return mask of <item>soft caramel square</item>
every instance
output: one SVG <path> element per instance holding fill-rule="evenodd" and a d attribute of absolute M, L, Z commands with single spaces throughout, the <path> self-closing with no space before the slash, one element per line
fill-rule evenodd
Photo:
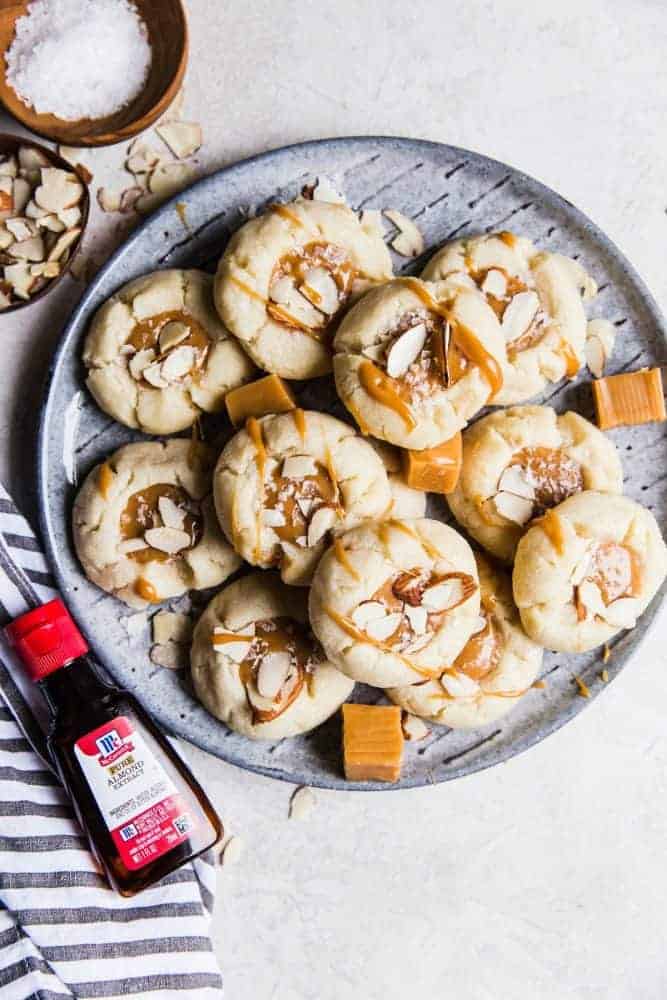
<path fill-rule="evenodd" d="M 444 494 L 451 493 L 456 487 L 460 473 L 462 456 L 462 435 L 458 431 L 453 437 L 436 447 L 424 450 L 403 450 L 402 455 L 403 476 L 408 486 L 419 490 Z"/>
<path fill-rule="evenodd" d="M 249 417 L 259 418 L 268 414 L 281 413 L 292 410 L 297 406 L 288 387 L 280 377 L 274 374 L 269 375 L 231 390 L 225 397 L 226 408 L 232 424 L 236 427 L 242 426 Z"/>
<path fill-rule="evenodd" d="M 403 751 L 403 734 L 401 724 L 401 709 L 397 706 L 385 706 L 350 704 L 342 705 L 343 721 L 343 739 L 345 775 L 348 780 L 357 782 L 372 781 L 396 782 L 400 777 Z"/>
<path fill-rule="evenodd" d="M 632 426 L 666 419 L 666 413 L 660 369 L 654 368 L 600 378 L 591 382 L 598 426 L 602 431 L 620 426 Z"/>

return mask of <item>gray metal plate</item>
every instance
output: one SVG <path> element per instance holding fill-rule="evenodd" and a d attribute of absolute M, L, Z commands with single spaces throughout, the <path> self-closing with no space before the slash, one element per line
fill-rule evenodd
<path fill-rule="evenodd" d="M 87 582 L 74 555 L 69 525 L 74 489 L 67 481 L 63 463 L 64 415 L 75 393 L 83 389 L 81 346 L 91 314 L 113 291 L 133 277 L 162 266 L 195 266 L 213 269 L 230 233 L 241 224 L 248 209 L 295 196 L 305 182 L 322 173 L 333 179 L 354 207 L 397 208 L 417 221 L 429 248 L 423 259 L 409 263 L 396 256 L 395 272 L 418 273 L 431 251 L 453 236 L 510 228 L 535 240 L 540 247 L 577 256 L 595 278 L 601 290 L 589 313 L 611 319 L 619 329 L 610 373 L 652 365 L 664 359 L 665 324 L 645 285 L 616 247 L 576 208 L 537 181 L 505 165 L 467 151 L 433 143 L 397 138 L 348 138 L 307 143 L 270 152 L 235 165 L 201 181 L 177 199 L 186 203 L 188 226 L 178 217 L 175 198 L 135 231 L 95 279 L 71 317 L 54 360 L 42 415 L 39 442 L 39 484 L 42 530 L 59 585 L 96 654 L 118 682 L 131 689 L 164 727 L 228 761 L 273 777 L 332 788 L 351 788 L 342 778 L 338 715 L 309 735 L 276 743 L 254 743 L 234 734 L 207 713 L 192 697 L 186 676 L 154 666 L 148 659 L 149 631 L 131 646 L 122 618 L 128 610 Z M 577 656 L 545 655 L 543 675 L 549 679 L 544 689 L 533 689 L 503 721 L 470 733 L 434 727 L 428 739 L 407 749 L 401 788 L 449 780 L 495 764 L 538 742 L 589 704 L 577 694 L 574 672 L 588 682 L 593 698 L 601 691 L 599 652 Z M 667 444 L 662 424 L 611 431 L 625 465 L 627 494 L 646 505 L 665 524 Z M 75 449 L 79 478 L 115 448 L 140 437 L 105 416 L 85 391 Z M 575 381 L 550 389 L 537 401 L 593 417 L 588 373 L 584 370 Z M 659 605 L 658 597 L 634 629 L 616 642 L 608 668 L 611 679 L 621 670 L 649 627 Z M 327 379 L 302 386 L 301 405 L 334 408 L 335 398 Z M 220 442 L 231 433 L 223 418 L 208 421 L 207 437 Z M 379 691 L 357 686 L 354 700 L 379 701 Z M 447 519 L 444 505 L 435 501 L 430 513 Z"/>

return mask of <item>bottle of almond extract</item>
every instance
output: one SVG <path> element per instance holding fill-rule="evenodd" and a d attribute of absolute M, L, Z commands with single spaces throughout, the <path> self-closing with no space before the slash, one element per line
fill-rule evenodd
<path fill-rule="evenodd" d="M 222 836 L 222 823 L 196 780 L 132 695 L 102 679 L 88 653 L 87 644 L 61 601 L 54 600 L 15 619 L 5 631 L 32 680 L 38 683 L 51 711 L 51 725 L 47 743 L 60 778 L 72 799 L 79 820 L 89 837 L 96 856 L 113 886 L 122 896 L 130 896 L 153 884 L 214 845 Z"/>

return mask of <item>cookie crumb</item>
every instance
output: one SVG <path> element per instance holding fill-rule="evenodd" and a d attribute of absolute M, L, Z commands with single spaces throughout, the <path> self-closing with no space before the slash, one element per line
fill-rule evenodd
<path fill-rule="evenodd" d="M 532 687 L 534 688 L 543 689 L 547 687 L 545 680 L 541 679 L 539 679 L 534 682 L 533 681 Z"/>
<path fill-rule="evenodd" d="M 600 678 L 603 683 L 607 683 L 609 680 L 609 675 L 607 670 L 603 669 L 600 674 Z"/>
<path fill-rule="evenodd" d="M 606 664 L 609 660 L 611 656 L 611 651 L 609 646 L 605 643 L 602 656 L 602 662 Z"/>
<path fill-rule="evenodd" d="M 577 675 L 573 675 L 578 687 L 578 693 L 580 697 L 586 698 L 590 698 L 590 690 L 584 681 Z"/>

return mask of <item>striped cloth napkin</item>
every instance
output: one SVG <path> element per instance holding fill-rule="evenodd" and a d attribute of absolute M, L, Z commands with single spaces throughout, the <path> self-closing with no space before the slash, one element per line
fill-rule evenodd
<path fill-rule="evenodd" d="M 47 718 L 40 694 L 25 677 L 5 639 L 0 639 L 0 997 L 4 1000 L 68 1000 L 72 998 L 115 998 L 131 996 L 151 1000 L 213 1000 L 221 997 L 222 984 L 209 933 L 215 879 L 212 856 L 203 856 L 132 899 L 123 899 L 110 889 L 92 855 L 66 796 L 48 761 L 43 731 Z M 36 537 L 0 484 L 0 624 L 58 595 Z"/>

